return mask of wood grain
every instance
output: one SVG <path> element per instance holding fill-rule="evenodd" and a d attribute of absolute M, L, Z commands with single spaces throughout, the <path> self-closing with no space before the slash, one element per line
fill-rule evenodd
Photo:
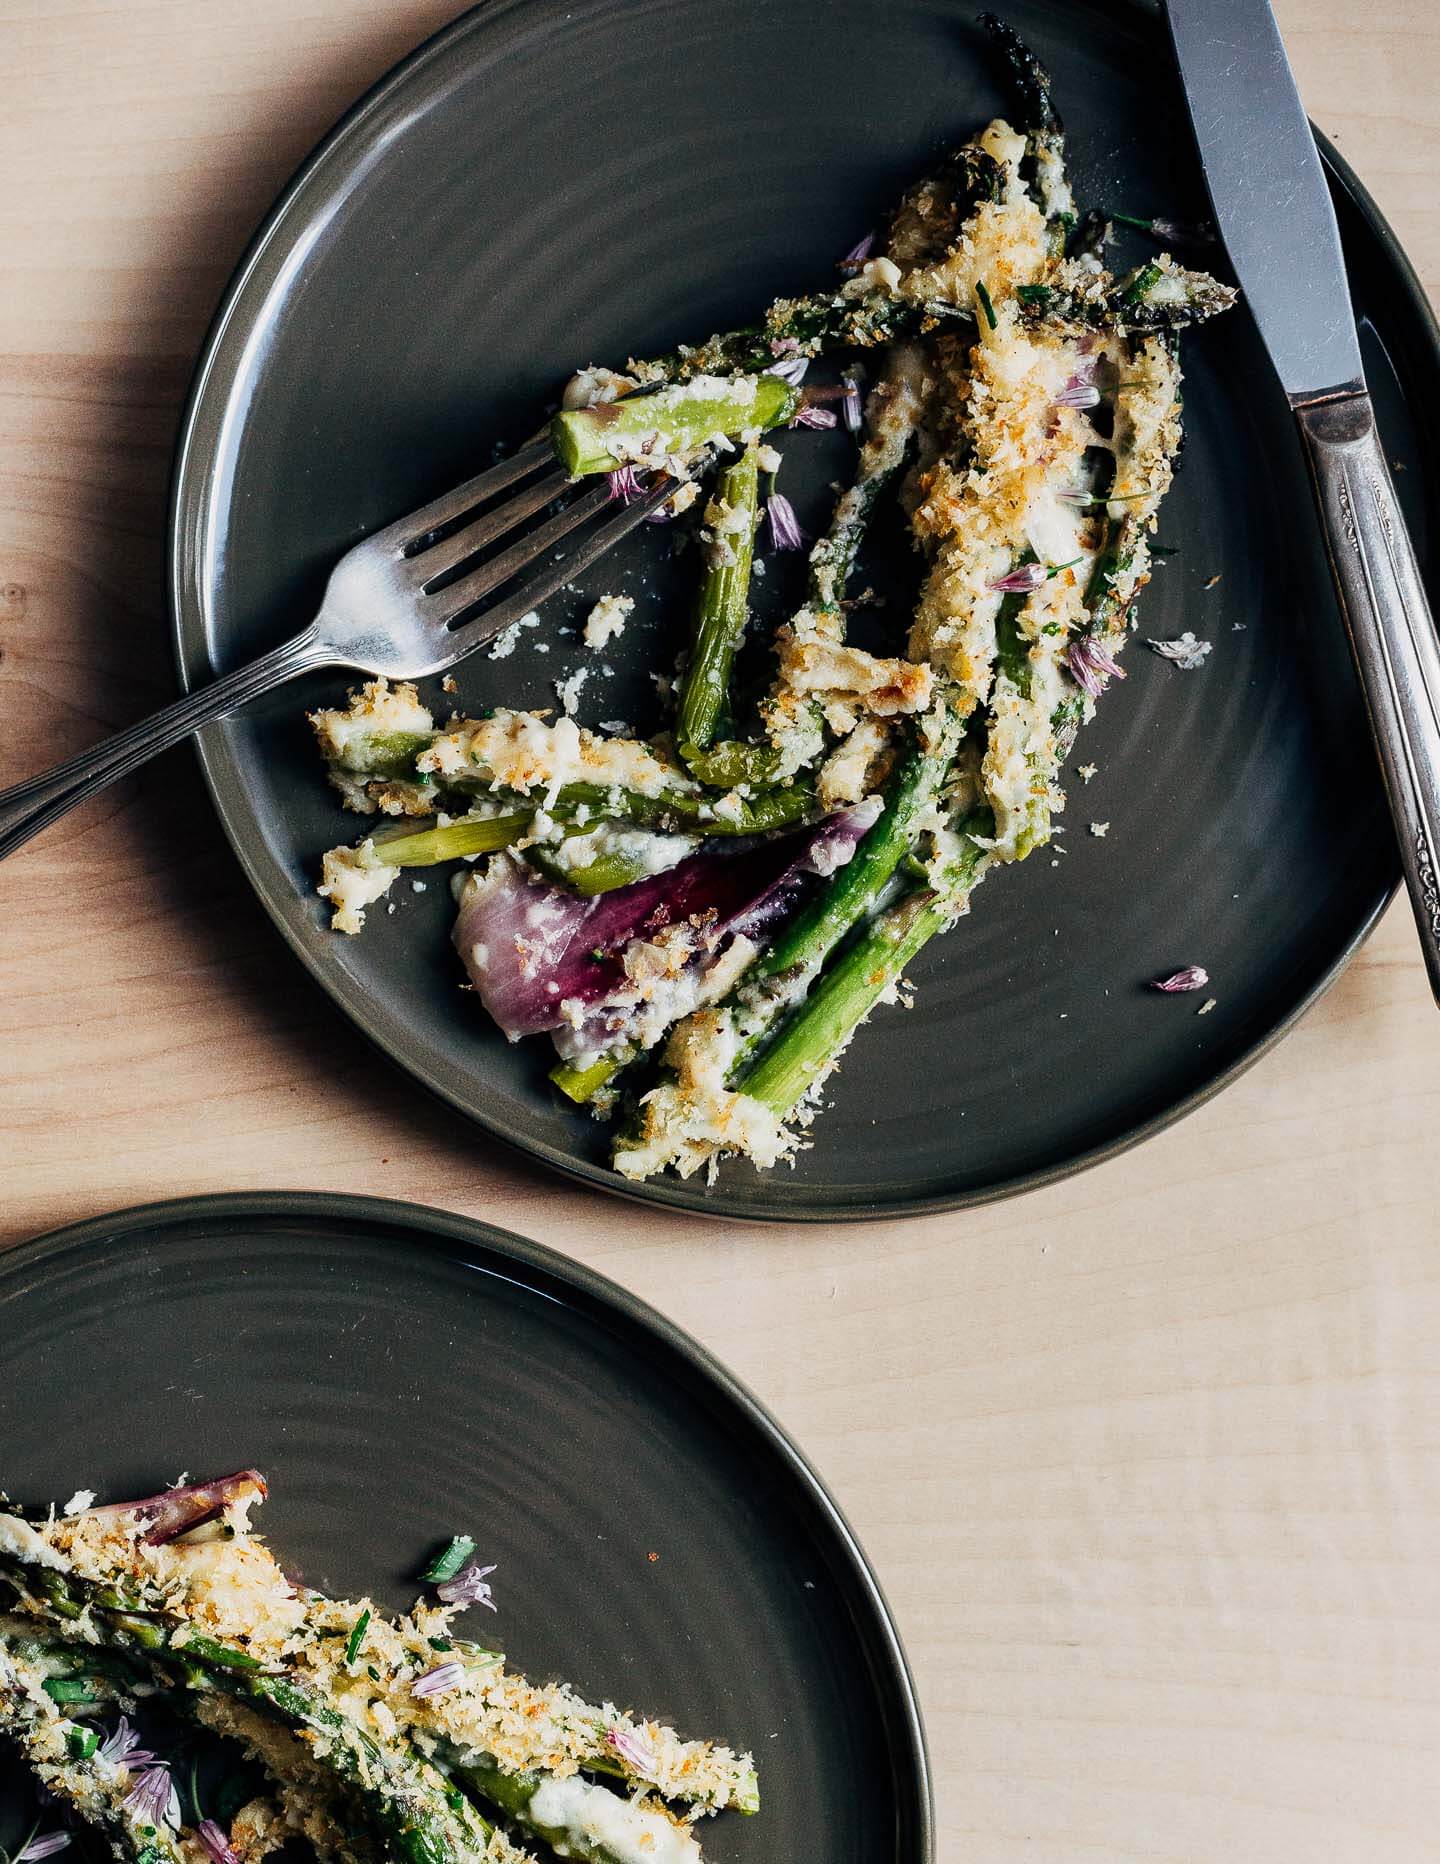
<path fill-rule="evenodd" d="M 945 1863 L 1412 1864 L 1440 1855 L 1440 1226 L 1434 1190 L 1440 1039 L 1405 910 L 1394 910 L 1341 982 L 1282 1046 L 1218 1101 L 1142 1149 L 1064 1186 L 969 1215 L 824 1233 L 747 1230 L 613 1204 L 543 1176 L 429 1105 L 375 1060 L 287 959 L 222 848 L 188 753 L 173 754 L 0 867 L 0 1240 L 143 1199 L 247 1186 L 360 1189 L 441 1204 L 524 1230 L 620 1278 L 697 1332 L 775 1406 L 830 1479 L 877 1563 L 907 1638 L 930 1720 Z M 448 0 L 13 0 L 0 6 L 0 475 L 0 784 L 139 715 L 172 694 L 160 577 L 165 480 L 178 402 L 214 300 L 249 231 L 299 157 L 354 95 L 452 10 Z M 1310 107 L 1376 193 L 1431 287 L 1440 281 L 1440 19 L 1431 0 L 1283 0 L 1279 10 Z"/>

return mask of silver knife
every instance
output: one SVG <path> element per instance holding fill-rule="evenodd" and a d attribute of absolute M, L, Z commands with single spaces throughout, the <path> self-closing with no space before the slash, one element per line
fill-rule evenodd
<path fill-rule="evenodd" d="M 1336 221 L 1318 153 L 1268 0 L 1165 0 L 1168 22 L 1217 224 L 1303 437 L 1335 582 L 1367 703 L 1433 993 L 1440 1004 L 1440 647 L 1413 551 L 1378 437 L 1360 355 Z"/>

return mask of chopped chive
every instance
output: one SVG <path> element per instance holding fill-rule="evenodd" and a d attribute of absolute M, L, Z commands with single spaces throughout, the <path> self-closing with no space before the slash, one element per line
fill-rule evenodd
<path fill-rule="evenodd" d="M 430 1647 L 435 1651 L 444 1653 L 449 1652 L 455 1647 L 449 1639 L 433 1638 L 426 1639 Z"/>
<path fill-rule="evenodd" d="M 998 320 L 988 291 L 983 281 L 977 279 L 975 287 L 976 294 L 991 329 L 995 330 L 998 326 Z"/>
<path fill-rule="evenodd" d="M 1152 542 L 1149 546 L 1151 556 L 1167 557 L 1179 554 L 1179 547 L 1168 547 Z"/>
<path fill-rule="evenodd" d="M 99 1735 L 94 1729 L 73 1725 L 66 1731 L 67 1746 L 70 1757 L 77 1760 L 88 1760 L 96 1751 L 99 1744 Z"/>
<path fill-rule="evenodd" d="M 1016 286 L 1015 295 L 1024 303 L 1042 307 L 1049 303 L 1054 294 L 1052 287 L 1036 284 Z"/>
<path fill-rule="evenodd" d="M 351 1632 L 346 1646 L 345 1659 L 347 1666 L 355 1662 L 372 1615 L 368 1608 L 362 1611 Z"/>
<path fill-rule="evenodd" d="M 373 1680 L 378 1682 L 380 1679 L 380 1675 L 376 1666 L 369 1664 L 366 1668 L 366 1674 Z"/>
<path fill-rule="evenodd" d="M 1162 269 L 1158 264 L 1150 263 L 1139 269 L 1122 293 L 1123 301 L 1131 305 L 1141 303 L 1163 276 Z"/>
<path fill-rule="evenodd" d="M 90 1704 L 96 1700 L 87 1681 L 76 1678 L 47 1678 L 42 1685 L 45 1691 L 55 1703 Z"/>
<path fill-rule="evenodd" d="M 448 1545 L 423 1573 L 422 1578 L 426 1583 L 441 1583 L 452 1579 L 475 1551 L 477 1543 L 468 1536 L 458 1535 L 452 1538 Z"/>

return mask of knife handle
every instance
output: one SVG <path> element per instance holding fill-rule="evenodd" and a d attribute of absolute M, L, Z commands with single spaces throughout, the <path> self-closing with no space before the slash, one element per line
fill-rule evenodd
<path fill-rule="evenodd" d="M 1328 553 L 1366 701 L 1396 830 L 1403 868 L 1436 1001 L 1440 1003 L 1440 655 L 1434 622 L 1376 429 L 1371 398 L 1363 391 L 1295 408 L 1325 529 Z"/>

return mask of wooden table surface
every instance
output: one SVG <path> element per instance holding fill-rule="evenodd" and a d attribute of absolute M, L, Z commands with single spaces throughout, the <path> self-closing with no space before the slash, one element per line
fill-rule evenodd
<path fill-rule="evenodd" d="M 234 1188 L 322 1187 L 432 1202 L 524 1231 L 618 1278 L 693 1330 L 771 1403 L 827 1475 L 877 1565 L 907 1639 L 929 1720 L 944 1860 L 1028 1864 L 1412 1864 L 1440 1853 L 1440 1266 L 1436 1179 L 1440 1039 L 1406 909 L 1397 906 L 1338 984 L 1279 1048 L 1217 1101 L 1142 1148 L 1064 1185 L 974 1213 L 824 1232 L 732 1227 L 621 1205 L 539 1173 L 433 1106 L 378 1062 L 285 954 L 221 842 L 189 753 L 180 751 L 85 809 L 0 868 L 0 1242 L 143 1199 Z M 377 74 L 455 10 L 442 0 L 0 0 L 0 784 L 128 722 L 173 696 L 161 577 L 165 483 L 177 408 L 212 306 L 252 226 L 315 138 Z M 1379 198 L 1432 290 L 1440 285 L 1440 12 L 1431 0 L 1284 0 L 1279 9 L 1308 105 Z"/>

